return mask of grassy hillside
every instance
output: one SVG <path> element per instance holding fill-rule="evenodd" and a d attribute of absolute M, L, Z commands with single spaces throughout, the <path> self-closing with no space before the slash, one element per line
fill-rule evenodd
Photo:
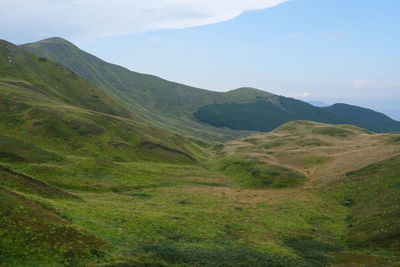
<path fill-rule="evenodd" d="M 231 96 L 234 100 L 240 95 L 240 99 L 249 99 L 256 95 L 270 95 L 260 90 L 246 90 L 245 94 L 234 93 L 225 95 L 221 93 L 209 91 L 167 81 L 155 76 L 133 72 L 121 67 L 104 61 L 81 50 L 70 42 L 60 38 L 50 38 L 42 41 L 20 46 L 43 57 L 51 59 L 64 65 L 88 81 L 102 88 L 111 96 L 116 99 L 128 109 L 140 115 L 154 125 L 160 126 L 181 133 L 208 139 L 219 140 L 241 136 L 245 134 L 240 132 L 227 129 L 221 129 L 197 123 L 192 113 L 199 107 L 210 103 L 230 101 Z"/>
<path fill-rule="evenodd" d="M 378 246 L 396 251 L 400 251 L 400 230 L 398 226 L 400 222 L 400 156 L 396 157 L 377 163 L 368 166 L 356 171 L 348 172 L 345 179 L 333 184 L 330 190 L 334 192 L 336 197 L 339 202 L 348 207 L 350 214 L 347 218 L 349 235 L 347 239 L 351 246 L 362 249 Z"/>
<path fill-rule="evenodd" d="M 1 133 L 0 138 L 1 158 L 5 161 L 13 162 L 20 161 L 32 161 L 61 160 L 63 155 L 86 156 L 101 156 L 105 158 L 120 161 L 145 160 L 189 163 L 195 161 L 194 157 L 202 151 L 202 143 L 194 139 L 184 138 L 166 130 L 150 126 L 142 119 L 128 110 L 111 98 L 102 90 L 88 83 L 72 72 L 59 64 L 35 55 L 6 42 L 0 42 L 0 62 L 1 66 L 0 77 L 0 125 Z"/>
<path fill-rule="evenodd" d="M 0 187 L 0 258 L 2 266 L 25 266 L 56 265 L 60 264 L 65 265 L 72 265 L 77 264 L 84 259 L 97 258 L 101 254 L 101 250 L 105 247 L 105 243 L 87 232 L 75 227 L 51 210 L 19 194 Z M 0 173 L 1 179 L 5 178 L 3 173 Z"/>
<path fill-rule="evenodd" d="M 66 103 L 88 109 L 108 114 L 129 117 L 129 112 L 110 98 L 101 90 L 82 79 L 73 72 L 58 63 L 39 57 L 5 41 L 0 41 L 0 75 L 1 81 L 20 86 L 53 98 L 56 98 Z"/>

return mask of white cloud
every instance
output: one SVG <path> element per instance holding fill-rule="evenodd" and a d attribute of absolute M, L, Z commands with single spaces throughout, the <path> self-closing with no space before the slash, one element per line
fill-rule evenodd
<path fill-rule="evenodd" d="M 78 40 L 114 36 L 126 35 L 149 30 L 186 28 L 216 23 L 232 19 L 246 11 L 269 8 L 291 0 L 167 0 L 65 0 L 2 0 L 0 12 L 0 35 L 13 32 L 21 35 L 25 34 L 33 37 L 62 36 L 68 37 Z"/>

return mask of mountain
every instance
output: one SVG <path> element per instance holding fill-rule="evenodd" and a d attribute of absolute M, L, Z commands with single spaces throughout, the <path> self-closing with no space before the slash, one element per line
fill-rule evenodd
<path fill-rule="evenodd" d="M 196 111 L 195 115 L 200 121 L 221 127 L 223 126 L 238 130 L 271 131 L 286 122 L 297 120 L 309 120 L 328 123 L 339 124 L 352 124 L 355 122 L 347 118 L 319 108 L 298 100 L 279 96 L 275 96 L 273 102 L 270 99 L 258 98 L 254 101 L 246 103 L 238 103 L 214 104 L 205 106 L 200 108 Z"/>
<path fill-rule="evenodd" d="M 400 110 L 399 108 L 395 109 L 397 108 L 380 108 L 380 111 L 395 120 L 400 121 Z"/>
<path fill-rule="evenodd" d="M 400 122 L 395 121 L 383 114 L 364 108 L 343 104 L 336 104 L 332 106 L 323 108 L 313 106 L 309 104 L 295 99 L 275 95 L 274 100 L 257 97 L 254 101 L 245 103 L 235 103 L 214 104 L 203 106 L 196 111 L 195 115 L 200 121 L 220 127 L 228 127 L 232 129 L 242 130 L 265 131 L 271 131 L 286 122 L 297 120 L 308 120 L 325 123 L 336 124 L 348 124 L 358 126 L 376 132 L 400 132 Z"/>
<path fill-rule="evenodd" d="M 335 104 L 331 106 L 323 108 L 329 111 L 351 119 L 356 121 L 355 125 L 376 132 L 400 132 L 400 122 L 392 119 L 384 114 L 377 112 L 373 110 L 356 106 L 345 104 Z"/>
<path fill-rule="evenodd" d="M 116 65 L 108 63 L 81 50 L 70 42 L 60 38 L 53 38 L 20 46 L 42 57 L 51 59 L 62 64 L 83 78 L 103 89 L 108 94 L 134 113 L 138 114 L 152 124 L 166 128 L 182 134 L 187 134 L 208 139 L 226 139 L 243 135 L 243 133 L 208 126 L 197 122 L 193 115 L 195 109 L 207 104 L 225 102 L 239 97 L 236 93 L 227 94 L 200 89 L 164 80 L 155 76 L 137 73 Z M 264 91 L 253 91 L 249 96 L 241 94 L 240 99 L 249 99 L 257 95 L 265 95 Z"/>
<path fill-rule="evenodd" d="M 209 91 L 167 81 L 155 76 L 137 73 L 116 65 L 108 63 L 81 50 L 70 42 L 60 38 L 51 38 L 44 40 L 19 46 L 42 57 L 51 59 L 62 64 L 73 71 L 81 77 L 102 89 L 110 96 L 132 113 L 137 114 L 149 123 L 155 126 L 168 129 L 181 134 L 194 136 L 211 141 L 232 139 L 248 134 L 248 131 L 269 131 L 288 121 L 295 120 L 311 120 L 319 122 L 338 124 L 349 124 L 363 127 L 369 130 L 379 132 L 392 132 L 399 131 L 400 123 L 384 117 L 371 121 L 367 119 L 373 113 L 352 109 L 358 114 L 352 114 L 334 106 L 328 109 L 313 106 L 301 101 L 276 95 L 252 88 L 241 88 L 225 93 Z M 377 113 L 372 116 L 378 118 L 381 114 Z"/>

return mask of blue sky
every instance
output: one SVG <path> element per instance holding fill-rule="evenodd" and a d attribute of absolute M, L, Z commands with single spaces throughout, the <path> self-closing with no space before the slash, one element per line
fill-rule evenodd
<path fill-rule="evenodd" d="M 151 0 L 155 6 L 142 8 L 147 12 L 137 13 L 138 20 L 122 19 L 118 12 L 124 7 L 124 1 L 119 0 L 119 9 L 114 23 L 112 13 L 108 19 L 110 26 L 102 26 L 101 19 L 91 21 L 79 20 L 85 27 L 73 28 L 56 16 L 52 27 L 43 27 L 38 18 L 31 18 L 36 28 L 24 33 L 16 27 L 10 27 L 0 33 L 11 41 L 22 43 L 56 35 L 70 39 L 83 49 L 113 63 L 121 65 L 135 71 L 157 75 L 166 79 L 212 90 L 225 91 L 244 86 L 251 86 L 282 95 L 308 100 L 321 100 L 328 103 L 343 102 L 367 106 L 384 112 L 400 120 L 400 0 L 254 0 L 238 1 L 232 6 L 231 1 L 203 1 L 203 5 L 197 3 L 189 7 L 185 5 L 191 0 Z M 85 0 L 62 0 L 65 5 L 76 4 Z M 98 13 L 109 14 L 111 9 L 102 11 Z M 48 0 L 39 0 L 45 7 Z M 57 32 L 57 22 L 62 25 Z"/>

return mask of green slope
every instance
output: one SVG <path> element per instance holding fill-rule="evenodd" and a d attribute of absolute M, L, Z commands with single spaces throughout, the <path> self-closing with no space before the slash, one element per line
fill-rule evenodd
<path fill-rule="evenodd" d="M 153 124 L 176 131 L 176 132 L 211 139 L 224 139 L 241 136 L 245 134 L 227 129 L 220 129 L 196 122 L 193 113 L 198 107 L 208 104 L 230 101 L 230 98 L 250 99 L 257 95 L 270 95 L 262 91 L 252 91 L 250 95 L 226 94 L 204 90 L 164 80 L 155 76 L 137 73 L 116 65 L 108 63 L 81 50 L 70 42 L 60 38 L 53 38 L 20 46 L 41 56 L 58 61 L 88 81 L 102 88 L 111 96 L 115 98 L 128 109 L 139 114 Z"/>
<path fill-rule="evenodd" d="M 339 202 L 348 207 L 350 214 L 347 218 L 348 228 L 348 234 L 347 241 L 351 246 L 361 249 L 376 247 L 376 246 L 392 250 L 396 252 L 400 251 L 400 192 L 400 157 L 398 156 L 391 159 L 371 165 L 356 171 L 349 172 L 343 180 L 332 185 L 331 191 L 335 192 L 335 195 Z"/>
<path fill-rule="evenodd" d="M 52 211 L 34 202 L 19 194 L 0 187 L 0 261 L 2 266 L 57 266 L 61 265 L 68 266 L 76 265 L 81 261 L 85 259 L 96 259 L 102 253 L 101 250 L 105 245 L 102 241 L 90 234 L 75 227 Z M 3 178 L 1 172 L 0 177 Z"/>
<path fill-rule="evenodd" d="M 128 117 L 130 116 L 129 112 L 106 95 L 103 91 L 82 79 L 73 72 L 58 63 L 39 57 L 5 41 L 0 41 L 0 77 L 2 81 L 24 87 L 36 92 L 56 98 L 66 103 L 104 113 Z"/>
<path fill-rule="evenodd" d="M 62 158 L 58 154 L 90 157 L 101 155 L 105 158 L 122 161 L 141 160 L 177 162 L 194 162 L 193 154 L 203 151 L 195 139 L 184 138 L 166 130 L 150 126 L 142 119 L 128 110 L 106 94 L 103 90 L 87 82 L 63 66 L 50 60 L 39 57 L 8 42 L 2 41 L 0 47 L 0 129 L 2 134 L 0 138 L 0 157 L 9 161 L 14 162 L 19 160 L 24 162 L 33 161 L 42 162 L 49 158 L 55 159 Z M 25 140 L 26 144 L 20 141 Z"/>

